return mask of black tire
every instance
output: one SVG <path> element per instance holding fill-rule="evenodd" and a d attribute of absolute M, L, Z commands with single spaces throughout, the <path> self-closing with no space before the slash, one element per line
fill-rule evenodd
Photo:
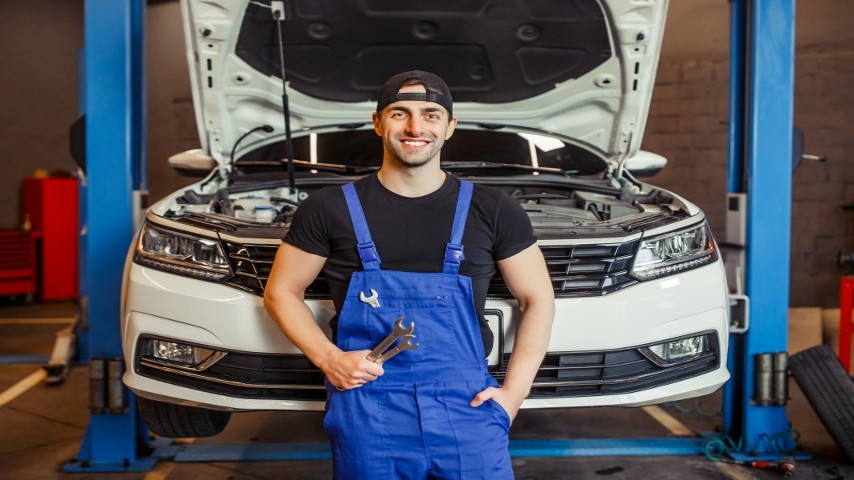
<path fill-rule="evenodd" d="M 795 379 L 818 416 L 838 447 L 850 462 L 854 462 L 854 384 L 831 348 L 825 345 L 819 345 L 793 355 L 790 360 L 790 369 Z"/>
<path fill-rule="evenodd" d="M 192 438 L 213 436 L 223 431 L 229 421 L 231 414 L 230 412 L 205 409 L 201 408 L 184 406 L 137 397 L 140 414 L 151 432 L 162 437 L 175 438 Z"/>

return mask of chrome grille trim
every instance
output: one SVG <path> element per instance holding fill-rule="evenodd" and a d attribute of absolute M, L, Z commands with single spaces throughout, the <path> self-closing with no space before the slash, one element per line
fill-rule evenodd
<path fill-rule="evenodd" d="M 321 390 L 325 389 L 324 385 L 298 384 L 271 384 L 237 381 L 194 372 L 168 366 L 142 358 L 139 365 L 162 371 L 187 377 L 208 381 L 220 384 L 244 388 L 292 389 L 303 390 Z"/>
<path fill-rule="evenodd" d="M 561 245 L 547 244 L 539 245 L 544 254 L 556 297 L 589 297 L 606 295 L 635 284 L 639 281 L 630 275 L 630 271 L 640 240 L 633 240 L 627 242 L 608 244 Z M 279 245 L 247 243 L 243 244 L 225 240 L 224 244 L 234 275 L 224 283 L 259 296 L 262 296 Z M 502 278 L 498 272 L 491 281 L 487 296 L 494 299 L 509 298 L 513 297 Z M 306 298 L 330 298 L 324 279 L 319 277 L 306 290 Z"/>

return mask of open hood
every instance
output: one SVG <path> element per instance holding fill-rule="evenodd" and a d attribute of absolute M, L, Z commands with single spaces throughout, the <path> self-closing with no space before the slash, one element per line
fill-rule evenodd
<path fill-rule="evenodd" d="M 202 148 L 221 164 L 230 162 L 235 141 L 255 127 L 271 125 L 274 132 L 255 131 L 240 142 L 234 156 L 284 138 L 283 102 L 277 13 L 280 19 L 292 131 L 297 135 L 303 130 L 369 125 L 380 85 L 393 74 L 414 69 L 432 71 L 445 79 L 454 97 L 454 110 L 462 128 L 510 128 L 543 132 L 564 137 L 614 165 L 638 152 L 648 112 L 666 15 L 667 0 L 445 0 L 432 2 L 363 0 L 333 2 L 316 0 L 181 0 L 197 124 Z"/>

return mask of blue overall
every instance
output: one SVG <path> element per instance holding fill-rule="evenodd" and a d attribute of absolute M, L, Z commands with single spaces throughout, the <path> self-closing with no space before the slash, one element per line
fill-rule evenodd
<path fill-rule="evenodd" d="M 461 243 L 472 192 L 472 183 L 462 181 L 450 241 L 446 247 L 443 272 L 427 273 L 381 270 L 379 256 L 372 241 L 362 208 L 352 183 L 343 187 L 357 239 L 363 270 L 353 273 L 338 322 L 338 346 L 345 351 L 372 349 L 392 331 L 395 319 L 404 316 L 404 326 L 415 323 L 414 336 L 419 348 L 404 351 L 383 364 L 385 375 L 356 389 L 339 391 L 327 384 L 327 410 L 323 424 L 331 439 L 335 479 L 416 479 L 437 478 L 460 479 L 513 479 L 508 447 L 509 416 L 499 404 L 491 400 L 478 407 L 469 406 L 475 394 L 498 383 L 488 374 L 470 278 L 458 274 L 463 250 Z M 378 293 L 379 307 L 360 301 L 360 291 L 370 297 L 372 289 Z"/>

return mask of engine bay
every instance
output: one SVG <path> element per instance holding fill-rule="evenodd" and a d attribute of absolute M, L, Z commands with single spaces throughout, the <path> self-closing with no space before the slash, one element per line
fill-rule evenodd
<path fill-rule="evenodd" d="M 566 228 L 578 230 L 574 235 L 613 233 L 615 226 L 621 235 L 641 225 L 658 224 L 684 217 L 688 212 L 678 200 L 657 189 L 642 194 L 625 189 L 619 189 L 592 182 L 590 188 L 583 188 L 577 180 L 573 185 L 561 185 L 553 180 L 540 179 L 521 182 L 519 178 L 471 179 L 477 183 L 500 189 L 518 201 L 526 211 L 540 238 L 567 237 Z M 229 225 L 240 230 L 256 228 L 277 229 L 286 228 L 300 203 L 312 193 L 327 184 L 341 184 L 343 179 L 339 177 L 333 181 L 308 184 L 300 183 L 292 190 L 285 182 L 245 185 L 235 185 L 219 188 L 210 193 L 200 193 L 197 186 L 190 187 L 168 203 L 164 216 L 174 220 L 192 223 L 213 223 L 223 226 Z"/>

